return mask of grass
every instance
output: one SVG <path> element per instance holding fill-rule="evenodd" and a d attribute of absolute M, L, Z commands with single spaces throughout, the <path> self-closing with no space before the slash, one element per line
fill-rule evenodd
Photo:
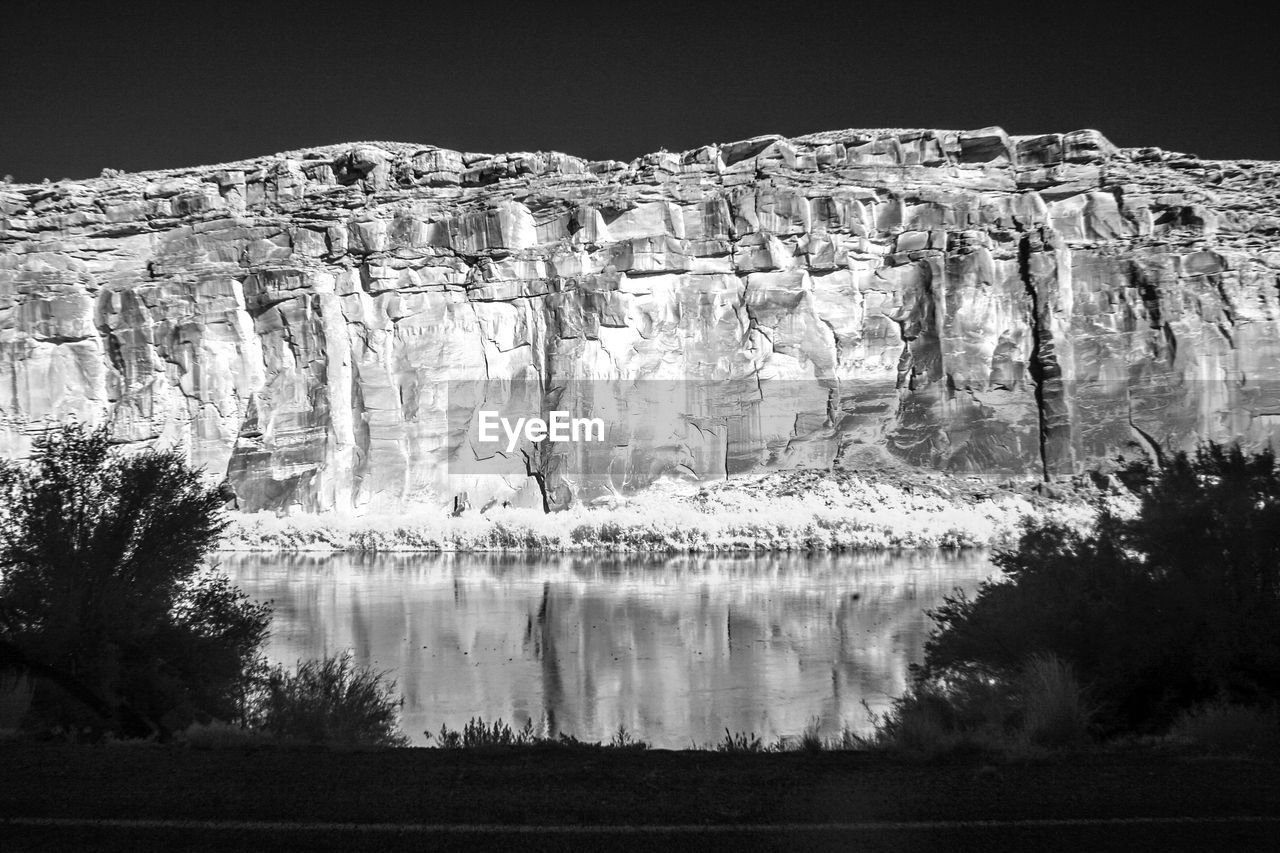
<path fill-rule="evenodd" d="M 703 827 L 720 823 L 844 822 L 864 816 L 887 821 L 932 820 L 960 815 L 977 820 L 1173 815 L 1190 816 L 1280 814 L 1280 764 L 1247 760 L 1188 761 L 1167 751 L 1099 751 L 1050 762 L 1006 762 L 992 766 L 945 761 L 925 769 L 888 754 L 734 754 L 656 750 L 637 752 L 553 748 L 522 753 L 426 749 L 342 750 L 285 748 L 205 750 L 175 747 L 118 750 L 35 741 L 0 744 L 0 813 L 16 816 L 214 820 L 233 818 L 286 822 L 554 825 L 613 824 Z M 342 849 L 385 840 L 393 849 L 423 848 L 422 834 L 409 832 L 399 845 L 389 832 L 380 839 L 347 832 L 325 844 L 283 830 L 273 844 L 235 843 L 228 830 L 216 830 L 207 849 Z M 191 849 L 191 830 L 162 839 L 139 833 L 117 848 L 88 833 L 77 845 L 36 826 L 29 845 L 10 843 L 6 849 Z M 1220 825 L 1206 825 L 1196 849 L 1241 849 Z M 684 846 L 733 847 L 735 839 L 695 831 Z M 1137 825 L 1132 840 L 1141 849 L 1159 848 L 1149 837 L 1151 826 Z M 543 847 L 563 849 L 575 839 L 555 834 Z M 987 843 L 986 847 L 1028 848 L 1024 832 L 1005 845 Z M 489 844 L 525 847 L 513 832 Z M 739 847 L 757 849 L 755 832 L 740 835 Z M 1090 849 L 1090 844 L 1058 840 L 1055 849 Z M 660 834 L 641 833 L 649 846 L 664 847 Z M 844 835 L 825 844 L 813 834 L 817 848 L 837 847 Z M 934 835 L 909 833 L 925 848 Z M 470 839 L 459 838 L 451 849 L 464 849 Z M 1184 834 L 1195 827 L 1179 825 L 1169 831 Z"/>
<path fill-rule="evenodd" d="M 722 740 L 706 745 L 692 744 L 688 751 L 746 755 L 860 752 L 924 763 L 976 761 L 989 765 L 1051 758 L 1055 755 L 1083 755 L 1116 746 L 1123 753 L 1133 752 L 1129 740 L 1111 744 L 1092 741 L 1088 732 L 1089 710 L 1069 668 L 1053 657 L 1030 660 L 1014 690 L 985 679 L 979 687 L 959 681 L 948 684 L 917 683 L 883 715 L 871 714 L 875 729 L 864 735 L 845 725 L 837 735 L 823 738 L 815 717 L 799 735 L 766 741 L 759 733 L 726 729 Z M 1273 711 L 1214 702 L 1183 716 L 1165 738 L 1144 739 L 1141 751 L 1156 753 L 1171 745 L 1231 757 L 1280 756 L 1280 715 Z M 437 749 L 452 750 L 507 751 L 546 748 L 614 752 L 643 752 L 651 747 L 621 724 L 607 741 L 582 741 L 567 733 L 539 733 L 529 719 L 518 729 L 499 718 L 490 722 L 475 716 L 459 730 L 443 725 L 438 733 L 426 733 Z M 405 745 L 403 741 L 362 744 L 339 738 L 324 740 L 293 736 L 283 731 L 214 721 L 190 726 L 178 735 L 175 742 L 197 750 L 254 750 L 266 747 L 321 746 L 338 749 Z"/>
<path fill-rule="evenodd" d="M 799 738 L 797 746 L 799 750 L 810 753 L 815 753 L 823 751 L 827 745 L 820 734 L 820 720 L 814 717 L 806 726 Z"/>
<path fill-rule="evenodd" d="M 279 738 L 262 729 L 257 729 L 222 721 L 212 721 L 208 723 L 194 723 L 177 735 L 177 741 L 194 749 L 205 750 L 238 749 L 252 748 L 282 742 Z"/>
<path fill-rule="evenodd" d="M 538 747 L 565 747 L 633 751 L 643 751 L 649 749 L 648 743 L 638 739 L 621 723 L 608 742 L 585 742 L 565 733 L 545 734 L 536 732 L 530 719 L 522 728 L 514 729 L 500 718 L 487 723 L 482 718 L 474 717 L 460 731 L 443 725 L 438 733 L 426 732 L 427 739 L 434 740 L 437 748 L 450 750 L 463 749 L 504 749 Z"/>
<path fill-rule="evenodd" d="M 760 736 L 754 733 L 742 732 L 731 733 L 726 727 L 724 739 L 716 744 L 716 751 L 728 753 L 749 754 L 763 753 L 770 750 L 764 744 Z"/>
<path fill-rule="evenodd" d="M 399 515 L 358 516 L 339 513 L 278 517 L 270 513 L 234 516 L 224 548 L 228 550 L 269 551 L 506 551 L 731 552 L 983 547 L 1011 540 L 1023 522 L 1042 511 L 1028 498 L 1014 493 L 971 495 L 958 486 L 950 490 L 869 481 L 844 472 L 798 470 L 696 487 L 657 486 L 608 508 L 576 505 L 550 515 L 536 509 L 494 507 L 483 513 L 473 510 L 456 517 L 430 505 Z M 1084 525 L 1095 511 L 1080 503 L 1060 506 L 1054 512 Z"/>
<path fill-rule="evenodd" d="M 570 747 L 608 750 L 643 751 L 651 748 L 621 724 L 608 741 L 586 742 L 564 733 L 540 734 L 529 720 L 522 728 L 516 729 L 499 719 L 488 723 L 480 718 L 472 718 L 460 731 L 443 725 L 438 733 L 427 732 L 427 737 L 439 749 L 509 749 L 551 747 Z M 871 749 L 870 743 L 847 726 L 835 737 L 823 738 L 820 733 L 820 720 L 814 717 L 798 737 L 779 736 L 770 743 L 755 732 L 733 732 L 726 728 L 724 738 L 711 744 L 703 745 L 691 744 L 690 751 L 707 751 L 738 754 L 793 753 L 797 752 L 816 753 Z"/>
<path fill-rule="evenodd" d="M 564 733 L 544 734 L 536 731 L 530 720 L 521 728 L 514 728 L 500 719 L 489 722 L 477 717 L 472 719 L 459 730 L 443 725 L 438 733 L 426 732 L 428 739 L 441 749 L 508 749 L 554 747 L 569 747 L 621 751 L 643 751 L 650 748 L 649 744 L 639 739 L 623 725 L 619 725 L 609 740 L 601 742 L 586 742 Z M 755 732 L 732 732 L 726 728 L 724 738 L 709 745 L 691 744 L 690 751 L 709 751 L 738 754 L 790 753 L 801 752 L 814 753 L 869 749 L 869 743 L 846 726 L 837 737 L 824 738 L 820 735 L 818 719 L 814 717 L 798 737 L 779 736 L 770 743 Z"/>

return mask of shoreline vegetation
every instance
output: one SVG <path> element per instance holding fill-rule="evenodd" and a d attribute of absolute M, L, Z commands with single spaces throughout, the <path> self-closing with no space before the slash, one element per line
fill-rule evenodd
<path fill-rule="evenodd" d="M 316 518 L 305 535 L 281 525 L 273 545 L 440 550 L 492 547 L 672 551 L 744 547 L 762 550 L 993 545 L 1018 534 L 1016 547 L 998 549 L 991 560 L 1002 576 L 984 581 L 972 598 L 960 590 L 928 613 L 936 625 L 908 687 L 863 735 L 848 729 L 824 741 L 819 720 L 796 738 L 765 744 L 755 733 L 726 731 L 716 752 L 863 752 L 926 760 L 1024 761 L 1117 747 L 1187 745 L 1200 752 L 1273 759 L 1280 754 L 1280 471 L 1275 454 L 1209 444 L 1165 460 L 1135 460 L 1110 475 L 1090 474 L 1062 484 L 991 484 L 922 473 L 863 475 L 808 470 L 781 472 L 696 490 L 655 489 L 623 505 L 528 517 L 527 528 L 503 521 L 521 511 L 461 517 L 457 527 L 352 526 L 343 530 Z M 225 492 L 207 487 L 174 453 L 113 454 L 105 430 L 68 429 L 43 441 L 31 465 L 0 465 L 0 625 L 0 676 L 10 678 L 0 704 L 27 737 L 46 741 L 174 743 L 200 748 L 315 745 L 349 749 L 406 746 L 392 674 L 354 664 L 351 652 L 270 668 L 260 651 L 271 619 L 270 606 L 253 603 L 224 576 L 203 570 L 223 531 Z M 474 718 L 461 731 L 442 728 L 433 740 L 447 751 L 472 748 L 646 751 L 641 738 L 621 727 L 607 743 L 584 743 L 569 735 Z"/>
<path fill-rule="evenodd" d="M 1087 477 L 1075 485 L 1096 484 L 1093 500 L 1058 489 L 1052 513 L 1023 512 L 1016 547 L 997 550 L 992 561 L 1002 576 L 983 582 L 973 598 L 958 590 L 928 614 L 936 624 L 909 687 L 885 712 L 872 716 L 873 732 L 868 736 L 846 729 L 834 741 L 821 739 L 817 721 L 795 740 L 766 744 L 753 733 L 726 731 L 719 752 L 856 751 L 936 760 L 968 755 L 990 760 L 1045 758 L 1088 748 L 1143 741 L 1148 744 L 1190 743 L 1207 753 L 1280 756 L 1280 704 L 1277 700 L 1280 596 L 1276 557 L 1280 552 L 1280 469 L 1271 450 L 1250 455 L 1238 448 L 1209 444 L 1164 461 L 1134 460 L 1110 477 Z M 907 520 L 933 517 L 946 535 L 955 535 L 956 518 L 945 511 L 968 499 L 972 506 L 1036 506 L 1031 498 L 936 490 L 921 500 L 895 483 L 871 490 L 863 479 L 808 472 L 698 492 L 692 499 L 699 511 L 709 505 L 731 516 L 761 497 L 773 502 L 779 532 L 800 529 L 776 505 L 780 501 L 819 517 L 833 507 L 854 515 L 855 501 L 888 503 Z M 564 735 L 474 718 L 460 732 L 443 728 L 433 740 L 443 748 L 585 747 L 643 751 L 647 745 L 622 728 L 605 744 L 584 744 Z M 670 531 L 655 525 L 654 543 L 670 546 Z M 1093 513 L 1074 520 L 1065 507 L 1089 507 Z M 1000 532 L 991 514 L 986 516 L 988 536 Z M 1130 500 L 1116 500 L 1116 482 L 1129 492 Z"/>
<path fill-rule="evenodd" d="M 1025 480 L 996 483 L 916 470 L 853 472 L 798 469 L 704 485 L 661 484 L 635 496 L 549 514 L 530 508 L 494 508 L 484 512 L 473 509 L 456 516 L 437 508 L 397 514 L 233 514 L 220 550 L 236 552 L 455 552 L 520 551 L 556 553 L 594 551 L 626 553 L 848 551 L 987 548 L 1012 544 L 1026 523 L 1051 518 L 1078 529 L 1089 526 L 1104 503 L 1114 512 L 1125 512 L 1125 499 L 1104 481 L 1101 489 L 1086 477 L 1054 485 Z"/>

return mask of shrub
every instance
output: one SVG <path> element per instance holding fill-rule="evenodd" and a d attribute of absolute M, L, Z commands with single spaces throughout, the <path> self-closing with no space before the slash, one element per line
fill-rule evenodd
<path fill-rule="evenodd" d="M 353 664 L 351 654 L 346 653 L 298 663 L 292 672 L 278 665 L 268 673 L 255 702 L 252 725 L 279 740 L 330 745 L 392 747 L 407 745 L 408 741 L 398 730 L 399 711 L 403 700 L 394 697 L 395 684 L 384 673 Z"/>
<path fill-rule="evenodd" d="M 831 751 L 863 750 L 872 746 L 867 739 L 857 734 L 847 726 L 843 727 L 839 735 L 826 740 L 820 736 L 820 719 L 814 717 L 797 737 L 777 736 L 772 743 L 765 743 L 761 736 L 753 732 L 732 732 L 726 727 L 724 737 L 713 745 L 700 747 L 726 753 L 752 754 L 793 752 L 800 751 L 812 753 Z"/>
<path fill-rule="evenodd" d="M 468 749 L 498 747 L 510 747 L 553 744 L 555 739 L 540 736 L 534 733 L 532 720 L 527 720 L 522 728 L 514 729 L 500 718 L 488 724 L 482 718 L 474 717 L 467 722 L 461 731 L 448 728 L 447 724 L 442 724 L 439 734 L 425 733 L 428 739 L 434 737 L 438 747 L 446 749 Z M 579 743 L 561 734 L 561 740 L 567 743 L 571 740 L 575 744 Z"/>
<path fill-rule="evenodd" d="M 1218 698 L 1234 704 L 1263 705 L 1280 701 L 1280 475 L 1270 451 L 1248 456 L 1239 449 L 1208 445 L 1189 455 L 1181 452 L 1160 468 L 1146 460 L 1126 466 L 1120 476 L 1139 496 L 1139 511 L 1131 520 L 1102 513 L 1093 530 L 1084 534 L 1054 523 L 1027 528 L 1015 550 L 999 552 L 995 559 L 1005 577 L 982 584 L 974 600 L 958 594 L 932 613 L 938 627 L 927 643 L 923 675 L 927 678 L 971 671 L 989 673 L 1006 679 L 1034 654 L 1051 653 L 1070 664 L 1096 701 L 1096 725 L 1103 734 L 1162 731 L 1183 711 Z"/>
<path fill-rule="evenodd" d="M 223 577 L 204 568 L 226 524 L 221 509 L 227 495 L 210 486 L 173 451 L 147 451 L 127 456 L 113 452 L 106 431 L 73 426 L 51 431 L 37 441 L 29 464 L 0 461 L 0 668 L 37 677 L 27 722 L 31 726 L 141 736 L 181 727 L 198 718 L 233 718 L 242 712 L 245 693 L 269 622 L 269 608 L 250 602 Z"/>
<path fill-rule="evenodd" d="M 492 723 L 486 725 L 482 718 L 472 718 L 465 726 L 458 746 L 465 748 L 479 748 L 484 747 L 525 745 L 533 741 L 532 722 L 527 720 L 523 730 L 514 730 L 499 718 Z M 442 740 L 446 729 L 442 728 Z"/>
<path fill-rule="evenodd" d="M 1175 740 L 1192 744 L 1214 752 L 1241 754 L 1280 752 L 1280 717 L 1274 709 L 1265 709 L 1214 702 L 1184 713 L 1171 728 L 1170 736 Z"/>
<path fill-rule="evenodd" d="M 30 679 L 21 675 L 7 675 L 0 672 L 0 731 L 18 728 L 30 704 L 32 689 Z"/>
<path fill-rule="evenodd" d="M 1050 655 L 1037 655 L 1011 674 L 990 674 L 972 670 L 940 677 L 918 679 L 883 715 L 871 715 L 875 729 L 871 737 L 862 737 L 846 731 L 841 740 L 844 748 L 882 748 L 925 759 L 967 755 L 1022 754 L 1032 747 L 1071 747 L 1087 740 L 1091 713 L 1070 665 Z"/>
<path fill-rule="evenodd" d="M 995 680 L 970 673 L 950 680 L 920 680 L 913 684 L 904 695 L 894 700 L 889 710 L 879 715 L 871 714 L 875 733 L 864 741 L 867 747 L 890 750 L 914 758 L 934 759 L 958 755 L 979 754 L 994 751 L 1012 742 L 1011 735 L 1016 725 L 1016 713 L 1012 695 L 1005 685 Z"/>
<path fill-rule="evenodd" d="M 1052 655 L 1042 654 L 1033 656 L 1024 667 L 1018 682 L 1018 696 L 1021 708 L 1021 730 L 1032 743 L 1049 747 L 1065 747 L 1080 744 L 1087 739 L 1092 713 L 1086 702 L 1071 665 Z"/>
<path fill-rule="evenodd" d="M 632 751 L 643 751 L 649 749 L 649 743 L 635 738 L 633 734 L 626 728 L 624 724 L 620 723 L 607 745 L 607 748 Z"/>

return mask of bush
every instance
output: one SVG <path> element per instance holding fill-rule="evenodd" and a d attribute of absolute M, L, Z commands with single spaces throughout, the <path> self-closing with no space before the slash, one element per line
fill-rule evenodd
<path fill-rule="evenodd" d="M 204 569 L 226 523 L 221 508 L 227 497 L 171 451 L 148 451 L 126 456 L 113 452 L 106 431 L 72 426 L 50 432 L 37 441 L 31 463 L 0 462 L 0 668 L 37 677 L 27 726 L 140 736 L 166 732 L 197 719 L 230 719 L 240 714 L 269 621 L 269 608 L 248 601 L 226 578 Z"/>
<path fill-rule="evenodd" d="M 1022 755 L 1041 747 L 1063 748 L 1078 745 L 1086 741 L 1092 715 L 1070 665 L 1050 655 L 1038 655 L 1026 661 L 1021 669 L 1005 675 L 983 674 L 972 670 L 939 677 L 920 679 L 882 715 L 872 715 L 875 733 L 866 738 L 844 733 L 845 748 L 865 747 L 887 749 L 913 757 L 931 759 L 957 756 L 993 754 Z"/>
<path fill-rule="evenodd" d="M 1014 698 L 1007 686 L 995 680 L 968 673 L 949 680 L 919 680 L 882 715 L 872 715 L 875 732 L 864 742 L 871 748 L 886 749 L 912 757 L 930 759 L 995 751 L 1013 742 L 1016 728 L 1016 712 Z"/>
<path fill-rule="evenodd" d="M 648 742 L 638 739 L 626 728 L 625 724 L 620 723 L 607 745 L 610 749 L 630 751 L 643 751 L 649 748 Z"/>
<path fill-rule="evenodd" d="M 1272 753 L 1280 752 L 1280 716 L 1274 711 L 1216 702 L 1184 713 L 1171 728 L 1170 734 L 1173 739 L 1194 745 L 1210 751 L 1233 754 Z"/>
<path fill-rule="evenodd" d="M 398 729 L 399 710 L 404 701 L 394 696 L 395 683 L 386 679 L 387 674 L 353 664 L 349 651 L 317 660 L 299 662 L 292 673 L 279 664 L 268 673 L 254 704 L 253 726 L 278 740 L 345 746 L 397 747 L 408 745 L 408 740 Z"/>
<path fill-rule="evenodd" d="M 1005 577 L 982 584 L 974 600 L 958 594 L 932 613 L 939 626 L 926 644 L 924 678 L 946 677 L 969 671 L 1006 680 L 1035 654 L 1050 653 L 1069 663 L 1096 701 L 1096 726 L 1102 734 L 1161 731 L 1187 709 L 1218 699 L 1235 704 L 1265 706 L 1280 701 L 1280 479 L 1272 453 L 1249 454 L 1208 444 L 1193 454 L 1180 453 L 1161 468 L 1147 461 L 1127 465 L 1120 477 L 1139 495 L 1139 512 L 1130 520 L 1103 513 L 1092 531 L 1083 534 L 1053 523 L 1027 528 L 1017 549 L 998 553 L 995 560 Z"/>
<path fill-rule="evenodd" d="M 1066 747 L 1081 744 L 1087 739 L 1093 710 L 1087 705 L 1072 666 L 1052 655 L 1041 654 L 1032 657 L 1025 666 L 1019 680 L 1017 695 L 1020 701 L 1021 729 L 1028 740 L 1036 744 L 1049 747 Z"/>
<path fill-rule="evenodd" d="M 7 675 L 0 672 L 0 731 L 13 730 L 18 728 L 30 705 L 32 686 L 29 679 L 21 675 Z"/>

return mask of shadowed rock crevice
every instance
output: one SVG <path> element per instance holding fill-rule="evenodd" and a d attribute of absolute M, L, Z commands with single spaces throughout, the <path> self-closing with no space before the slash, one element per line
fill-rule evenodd
<path fill-rule="evenodd" d="M 1042 351 L 1042 343 L 1046 333 L 1041 320 L 1041 313 L 1037 291 L 1030 269 L 1031 246 L 1029 237 L 1024 234 L 1019 243 L 1018 265 L 1019 275 L 1031 303 L 1029 315 L 1031 326 L 1032 343 L 1027 367 L 1034 394 L 1038 425 L 1037 432 L 1039 452 L 1043 477 L 1048 480 L 1050 467 L 1047 456 L 1047 435 L 1049 427 L 1046 417 L 1046 408 L 1044 387 L 1046 369 Z"/>

